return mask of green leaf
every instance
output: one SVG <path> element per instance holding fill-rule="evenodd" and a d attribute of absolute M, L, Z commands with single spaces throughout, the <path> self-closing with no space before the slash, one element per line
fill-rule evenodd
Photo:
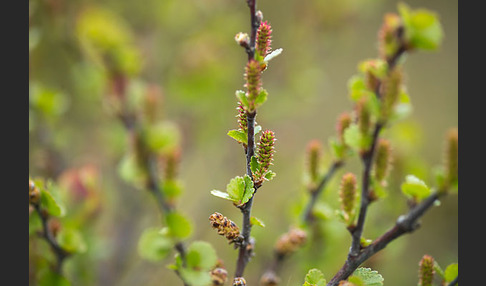
<path fill-rule="evenodd" d="M 248 136 L 246 132 L 239 130 L 234 130 L 236 129 L 228 131 L 227 135 L 231 137 L 237 141 L 237 142 L 247 144 Z"/>
<path fill-rule="evenodd" d="M 368 144 L 367 139 L 368 137 L 363 136 L 357 124 L 353 123 L 344 131 L 344 140 L 345 144 L 354 150 L 357 151 L 361 150 L 366 148 Z"/>
<path fill-rule="evenodd" d="M 56 201 L 49 191 L 46 190 L 42 188 L 40 188 L 40 202 L 41 208 L 45 209 L 50 215 L 58 217 L 61 217 L 65 215 L 65 210 L 63 206 Z"/>
<path fill-rule="evenodd" d="M 200 270 L 204 270 L 208 271 L 212 269 L 212 268 L 217 262 L 217 256 L 216 252 L 212 246 L 208 242 L 200 241 L 195 241 L 188 247 L 186 257 L 187 267 Z"/>
<path fill-rule="evenodd" d="M 379 59 L 371 59 L 360 62 L 358 66 L 358 69 L 364 74 L 368 72 L 375 76 L 375 77 L 379 79 L 383 79 L 386 74 L 387 74 L 388 68 L 386 61 Z"/>
<path fill-rule="evenodd" d="M 407 196 L 411 197 L 419 201 L 427 197 L 431 194 L 431 191 L 429 187 L 421 180 L 413 175 L 407 175 L 404 183 L 402 183 L 401 188 L 402 192 Z"/>
<path fill-rule="evenodd" d="M 38 284 L 36 285 L 43 286 L 70 286 L 71 284 L 66 278 L 54 272 L 48 267 L 46 268 L 45 268 L 41 271 L 40 272 L 38 276 Z"/>
<path fill-rule="evenodd" d="M 233 201 L 233 200 L 228 193 L 217 190 L 212 190 L 211 193 L 213 195 L 217 197 L 218 197 L 229 200 Z"/>
<path fill-rule="evenodd" d="M 252 216 L 251 215 L 250 220 L 251 225 L 257 225 L 261 227 L 265 227 L 265 225 L 263 221 L 256 217 Z"/>
<path fill-rule="evenodd" d="M 356 76 L 351 77 L 348 82 L 348 89 L 350 94 L 350 98 L 355 102 L 359 101 L 362 97 L 370 96 L 370 99 L 372 94 L 374 97 L 374 94 L 372 91 L 368 90 L 364 81 L 363 77 L 359 75 L 354 75 Z"/>
<path fill-rule="evenodd" d="M 141 168 L 137 162 L 134 154 L 126 154 L 121 161 L 118 166 L 118 173 L 122 179 L 128 183 L 137 185 L 141 185 L 147 175 L 145 171 Z"/>
<path fill-rule="evenodd" d="M 192 224 L 189 219 L 188 219 L 183 215 L 177 212 L 172 212 L 166 215 L 166 217 L 167 226 L 168 226 L 170 235 L 179 239 L 184 239 L 190 236 L 192 232 Z"/>
<path fill-rule="evenodd" d="M 374 240 L 363 238 L 365 237 L 361 237 L 360 241 L 360 245 L 363 247 L 366 247 L 370 245 L 373 241 Z"/>
<path fill-rule="evenodd" d="M 87 246 L 81 234 L 78 230 L 73 228 L 63 227 L 60 231 L 57 236 L 57 240 L 60 246 L 64 249 L 71 253 L 82 253 L 87 250 Z"/>
<path fill-rule="evenodd" d="M 256 160 L 256 156 L 253 156 L 251 157 L 250 166 L 252 173 L 254 173 L 258 170 L 260 169 L 260 163 L 259 165 L 257 158 Z"/>
<path fill-rule="evenodd" d="M 174 244 L 172 240 L 163 232 L 161 232 L 159 228 L 146 228 L 139 239 L 138 244 L 138 254 L 143 258 L 147 260 L 154 261 L 159 261 L 167 257 L 171 250 Z"/>
<path fill-rule="evenodd" d="M 337 160 L 341 160 L 345 158 L 347 147 L 346 149 L 346 145 L 345 145 L 340 142 L 334 137 L 330 137 L 329 142 L 329 146 L 331 147 L 331 151 L 333 155 Z"/>
<path fill-rule="evenodd" d="M 305 284 L 304 282 L 303 286 L 325 286 L 327 282 L 326 281 L 323 274 L 320 270 L 314 268 L 309 270 L 305 277 Z"/>
<path fill-rule="evenodd" d="M 396 121 L 401 120 L 407 117 L 412 113 L 413 109 L 408 93 L 405 92 L 405 90 L 401 90 L 398 101 L 394 108 L 393 112 L 391 116 L 391 120 Z"/>
<path fill-rule="evenodd" d="M 251 178 L 247 175 L 245 175 L 244 179 L 245 187 L 243 197 L 242 197 L 240 205 L 242 205 L 246 203 L 250 200 L 253 195 L 254 191 L 255 191 L 253 182 Z"/>
<path fill-rule="evenodd" d="M 265 89 L 262 89 L 258 95 L 255 100 L 255 105 L 256 107 L 260 107 L 267 99 L 268 93 Z"/>
<path fill-rule="evenodd" d="M 270 170 L 268 170 L 265 174 L 264 176 L 265 180 L 269 181 L 273 179 L 276 175 L 276 173 Z"/>
<path fill-rule="evenodd" d="M 238 99 L 247 110 L 249 108 L 249 104 L 248 99 L 245 92 L 241 90 L 237 90 L 236 92 L 236 96 Z"/>
<path fill-rule="evenodd" d="M 447 266 L 444 272 L 445 281 L 448 282 L 452 282 L 458 275 L 458 263 L 454 263 Z"/>
<path fill-rule="evenodd" d="M 376 271 L 372 270 L 369 268 L 361 268 L 363 267 L 356 269 L 352 275 L 352 276 L 360 278 L 362 281 L 364 286 L 383 286 L 383 282 L 384 280 L 382 276 Z"/>
<path fill-rule="evenodd" d="M 164 194 L 167 198 L 172 199 L 178 197 L 182 192 L 182 187 L 180 182 L 175 180 L 167 180 L 162 182 L 162 186 L 163 186 L 162 190 Z"/>
<path fill-rule="evenodd" d="M 426 9 L 421 9 L 411 10 L 405 3 L 400 3 L 398 8 L 399 12 L 402 17 L 405 29 L 405 37 L 411 48 L 431 51 L 437 49 L 442 41 L 443 37 L 443 31 L 439 20 L 437 14 Z"/>
<path fill-rule="evenodd" d="M 211 285 L 211 277 L 209 271 L 201 271 L 192 269 L 182 268 L 179 270 L 183 279 L 188 285 L 197 286 L 206 286 Z"/>
<path fill-rule="evenodd" d="M 180 143 L 180 139 L 181 135 L 177 126 L 171 122 L 163 121 L 165 122 L 160 122 L 155 125 L 149 126 L 145 131 L 145 139 L 148 146 L 151 150 L 159 154 L 168 154 L 174 151 Z"/>
<path fill-rule="evenodd" d="M 238 176 L 234 177 L 236 178 L 231 179 L 229 183 L 226 188 L 226 191 L 234 202 L 239 204 L 243 197 L 245 192 L 245 181 L 242 177 Z"/>

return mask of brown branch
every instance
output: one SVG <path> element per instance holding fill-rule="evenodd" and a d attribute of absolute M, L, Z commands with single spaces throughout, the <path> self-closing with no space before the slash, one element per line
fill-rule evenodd
<path fill-rule="evenodd" d="M 419 204 L 413 208 L 406 214 L 399 217 L 396 222 L 395 225 L 375 240 L 368 246 L 362 249 L 358 255 L 354 256 L 349 254 L 347 259 L 342 267 L 330 281 L 326 286 L 335 286 L 339 284 L 339 281 L 347 279 L 362 263 L 387 246 L 391 242 L 404 234 L 413 232 L 415 230 L 419 227 L 418 219 L 423 216 L 428 209 L 433 206 L 435 201 L 446 193 L 442 191 L 440 192 L 435 192 L 425 199 Z"/>
<path fill-rule="evenodd" d="M 40 204 L 34 204 L 34 207 L 40 218 L 42 223 L 42 236 L 50 246 L 53 252 L 56 257 L 57 262 L 55 266 L 55 270 L 58 274 L 62 274 L 62 266 L 65 258 L 66 258 L 72 254 L 61 247 L 56 240 L 53 234 L 50 230 L 48 226 L 48 222 L 49 216 L 40 206 Z"/>
<path fill-rule="evenodd" d="M 122 109 L 118 116 L 119 119 L 129 134 L 135 147 L 136 152 L 148 175 L 147 186 L 148 191 L 153 195 L 157 203 L 157 205 L 162 215 L 166 215 L 175 211 L 174 206 L 168 203 L 164 196 L 163 190 L 160 183 L 158 167 L 157 166 L 157 155 L 151 152 L 143 140 L 143 135 L 136 115 L 132 113 L 126 108 L 125 104 L 122 104 Z M 186 248 L 182 241 L 178 241 L 174 246 L 174 248 L 179 254 L 181 258 L 183 266 L 184 268 L 186 265 Z M 176 274 L 181 278 L 184 286 L 190 286 L 184 280 L 177 269 Z M 121 86 L 119 93 L 124 93 L 125 87 Z M 124 94 L 119 97 L 125 98 Z"/>

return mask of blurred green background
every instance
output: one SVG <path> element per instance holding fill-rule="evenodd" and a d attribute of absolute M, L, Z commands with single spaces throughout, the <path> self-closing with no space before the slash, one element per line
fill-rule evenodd
<path fill-rule="evenodd" d="M 134 188 L 120 179 L 116 169 L 128 146 L 125 131 L 106 105 L 107 80 L 101 69 L 83 47 L 77 32 L 82 14 L 100 8 L 118 21 L 116 26 L 129 32 L 140 58 L 130 66 L 141 81 L 158 86 L 160 93 L 158 104 L 163 117 L 175 123 L 181 130 L 182 156 L 179 176 L 184 185 L 184 192 L 176 205 L 194 221 L 194 232 L 190 240 L 204 240 L 212 243 L 232 277 L 238 253 L 210 228 L 207 217 L 217 210 L 240 224 L 242 214 L 229 203 L 210 195 L 212 189 L 223 190 L 230 179 L 245 172 L 243 149 L 225 134 L 236 127 L 236 89 L 243 89 L 243 71 L 247 54 L 233 41 L 236 32 L 249 32 L 249 12 L 245 0 L 167 0 L 163 1 L 77 0 L 29 0 L 30 84 L 29 135 L 29 175 L 57 179 L 68 169 L 91 166 L 96 169 L 100 210 L 85 224 L 90 227 L 85 233 L 88 251 L 66 260 L 66 273 L 74 285 L 181 285 L 179 278 L 165 266 L 173 259 L 155 263 L 145 261 L 137 255 L 137 241 L 144 228 L 160 225 L 159 213 L 151 196 Z M 260 0 L 257 5 L 273 28 L 273 48 L 283 48 L 283 54 L 272 61 L 263 76 L 263 86 L 269 93 L 268 101 L 258 112 L 257 121 L 263 128 L 273 130 L 277 138 L 274 167 L 277 177 L 259 190 L 253 206 L 253 214 L 265 222 L 266 228 L 254 227 L 252 233 L 256 240 L 256 254 L 244 273 L 249 285 L 257 285 L 266 263 L 271 259 L 273 243 L 295 220 L 293 213 L 307 200 L 302 180 L 306 144 L 313 139 L 320 139 L 326 147 L 328 138 L 335 134 L 335 122 L 339 114 L 352 108 L 347 89 L 347 80 L 356 73 L 359 61 L 377 57 L 377 34 L 385 13 L 396 12 L 397 1 L 332 0 L 284 1 Z M 408 0 L 407 4 L 414 8 L 425 8 L 438 12 L 446 36 L 438 52 L 431 53 L 419 52 L 408 55 L 405 64 L 406 82 L 414 109 L 412 115 L 383 133 L 383 137 L 390 139 L 395 152 L 395 166 L 392 172 L 389 197 L 371 207 L 364 234 L 368 238 L 374 238 L 393 224 L 397 216 L 408 209 L 399 187 L 405 176 L 411 172 L 432 185 L 432 169 L 443 162 L 445 132 L 458 124 L 458 1 L 426 1 Z M 457 194 L 441 200 L 441 206 L 431 209 L 422 220 L 422 227 L 412 234 L 400 238 L 365 264 L 383 275 L 386 285 L 416 285 L 418 264 L 424 254 L 432 255 L 443 267 L 458 260 L 458 221 Z M 301 285 L 308 268 L 319 268 L 329 280 L 344 262 L 351 240 L 342 222 L 325 221 L 305 249 L 287 261 L 282 272 L 282 285 Z M 321 200 L 336 208 L 339 177 L 346 171 L 360 172 L 360 162 L 354 158 L 334 177 Z M 38 93 L 50 99 L 39 103 Z M 326 150 L 324 156 L 329 162 L 330 156 Z"/>

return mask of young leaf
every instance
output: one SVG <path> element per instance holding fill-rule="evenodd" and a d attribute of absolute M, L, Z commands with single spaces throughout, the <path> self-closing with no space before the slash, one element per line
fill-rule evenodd
<path fill-rule="evenodd" d="M 231 179 L 229 183 L 226 188 L 226 191 L 230 197 L 234 202 L 239 204 L 242 199 L 245 192 L 245 181 L 242 177 L 236 176 L 235 178 Z"/>
<path fill-rule="evenodd" d="M 256 127 L 255 125 L 254 131 L 254 135 L 258 134 L 262 129 L 263 128 L 259 125 L 257 125 Z"/>
<path fill-rule="evenodd" d="M 197 286 L 204 286 L 211 285 L 211 277 L 209 271 L 203 271 L 185 268 L 182 268 L 179 270 L 183 279 L 188 285 Z"/>
<path fill-rule="evenodd" d="M 458 275 L 458 264 L 456 263 L 454 263 L 447 266 L 444 272 L 444 277 L 446 282 L 452 282 Z"/>
<path fill-rule="evenodd" d="M 252 173 L 254 173 L 258 170 L 260 169 L 260 163 L 259 165 L 257 158 L 256 160 L 256 156 L 253 156 L 251 157 L 250 166 Z"/>
<path fill-rule="evenodd" d="M 229 131 L 228 131 L 227 135 L 231 137 L 237 141 L 237 142 L 247 144 L 248 137 L 246 133 L 244 131 L 238 130 L 231 130 Z"/>
<path fill-rule="evenodd" d="M 247 110 L 249 108 L 249 104 L 248 99 L 245 92 L 241 90 L 237 90 L 236 92 L 236 96 L 238 99 Z"/>
<path fill-rule="evenodd" d="M 401 189 L 404 194 L 417 200 L 417 201 L 421 201 L 423 199 L 427 197 L 431 194 L 431 191 L 429 187 L 421 180 L 413 175 L 407 175 L 406 178 L 405 182 L 401 184 Z"/>
<path fill-rule="evenodd" d="M 173 246 L 173 242 L 166 234 L 162 233 L 159 228 L 147 228 L 142 234 L 138 242 L 138 252 L 141 257 L 148 260 L 153 261 L 159 261 L 165 258 L 170 252 Z"/>
<path fill-rule="evenodd" d="M 187 262 L 187 266 L 190 268 L 209 271 L 217 262 L 217 257 L 216 252 L 213 247 L 209 243 L 202 241 L 195 241 L 188 247 L 187 252 L 186 260 Z"/>
<path fill-rule="evenodd" d="M 50 192 L 42 188 L 41 187 L 40 204 L 43 209 L 46 209 L 49 214 L 53 216 L 61 217 L 65 215 L 65 210 L 63 206 L 57 201 L 54 199 Z"/>
<path fill-rule="evenodd" d="M 265 226 L 264 222 L 256 217 L 252 216 L 250 218 L 250 223 L 253 225 L 257 225 L 261 227 L 265 227 Z"/>
<path fill-rule="evenodd" d="M 181 239 L 184 239 L 190 236 L 192 232 L 192 224 L 185 216 L 181 214 L 176 212 L 173 212 L 166 215 L 166 219 L 167 225 L 169 229 L 169 234 L 174 237 Z"/>
<path fill-rule="evenodd" d="M 362 147 L 363 136 L 359 129 L 359 126 L 356 124 L 351 124 L 344 132 L 344 138 L 345 144 L 352 148 L 354 150 L 359 151 Z"/>
<path fill-rule="evenodd" d="M 146 130 L 145 139 L 148 145 L 151 150 L 160 154 L 167 154 L 173 151 L 179 145 L 181 136 L 179 130 L 176 125 L 170 122 L 161 122 L 155 125 L 149 126 Z"/>
<path fill-rule="evenodd" d="M 78 230 L 73 228 L 63 227 L 60 231 L 57 236 L 58 243 L 62 248 L 71 253 L 82 253 L 87 250 L 87 246 L 81 234 Z"/>
<path fill-rule="evenodd" d="M 248 202 L 249 200 L 253 195 L 254 191 L 255 191 L 253 182 L 251 178 L 247 175 L 245 175 L 244 179 L 245 187 L 243 197 L 242 196 L 240 205 L 242 205 Z"/>
<path fill-rule="evenodd" d="M 384 280 L 382 276 L 376 271 L 369 269 L 371 268 L 365 268 L 361 267 L 357 269 L 356 269 L 353 274 L 352 276 L 360 278 L 363 283 L 364 286 L 383 286 L 383 282 Z"/>
<path fill-rule="evenodd" d="M 325 286 L 327 282 L 325 281 L 323 273 L 319 270 L 314 268 L 309 270 L 305 277 L 305 281 L 303 285 L 304 286 Z"/>
<path fill-rule="evenodd" d="M 50 267 L 46 267 L 38 274 L 38 278 L 37 285 L 42 286 L 70 286 L 71 284 L 66 278 L 51 270 Z"/>
<path fill-rule="evenodd" d="M 217 190 L 212 190 L 211 193 L 213 195 L 217 197 L 218 197 L 229 200 L 233 201 L 233 200 L 228 193 Z"/>
<path fill-rule="evenodd" d="M 273 179 L 276 175 L 276 173 L 270 170 L 268 170 L 265 174 L 264 176 L 265 180 L 269 181 Z"/>
<path fill-rule="evenodd" d="M 258 107 L 262 105 L 267 99 L 268 93 L 265 89 L 262 89 L 258 95 L 255 100 L 255 106 Z"/>

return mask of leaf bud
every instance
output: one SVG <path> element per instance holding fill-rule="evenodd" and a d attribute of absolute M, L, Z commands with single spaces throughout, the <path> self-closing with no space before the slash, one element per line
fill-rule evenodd
<path fill-rule="evenodd" d="M 226 269 L 219 267 L 215 268 L 210 272 L 210 273 L 212 284 L 212 286 L 219 286 L 224 285 L 227 280 L 228 273 Z"/>
<path fill-rule="evenodd" d="M 249 46 L 250 39 L 247 33 L 240 32 L 235 35 L 235 41 L 241 46 L 245 48 L 248 48 Z"/>
<path fill-rule="evenodd" d="M 246 286 L 246 280 L 242 277 L 235 277 L 233 282 L 233 286 Z"/>
<path fill-rule="evenodd" d="M 40 197 L 40 191 L 39 189 L 32 180 L 29 180 L 29 203 L 35 205 L 36 205 L 39 203 Z"/>

